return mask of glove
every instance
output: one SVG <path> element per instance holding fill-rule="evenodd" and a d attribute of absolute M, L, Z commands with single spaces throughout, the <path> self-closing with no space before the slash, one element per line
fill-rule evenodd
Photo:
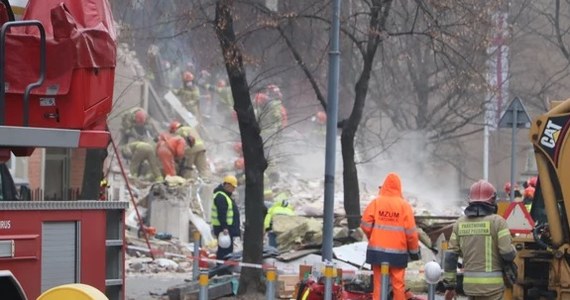
<path fill-rule="evenodd" d="M 417 261 L 421 259 L 421 252 L 418 248 L 418 252 L 416 253 L 409 253 L 410 259 L 413 261 Z"/>
<path fill-rule="evenodd" d="M 451 300 L 456 299 L 456 295 L 455 290 L 446 290 L 444 297 L 445 300 Z"/>
<path fill-rule="evenodd" d="M 518 269 L 517 265 L 513 262 L 505 262 L 503 269 L 504 279 L 505 284 L 508 288 L 512 288 L 513 286 L 516 282 L 517 277 Z"/>

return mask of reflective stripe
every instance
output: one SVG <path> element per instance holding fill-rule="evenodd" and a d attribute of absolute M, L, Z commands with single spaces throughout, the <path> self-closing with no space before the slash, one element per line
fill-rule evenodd
<path fill-rule="evenodd" d="M 410 249 L 407 251 L 411 254 L 418 254 L 419 252 L 419 248 L 417 249 Z"/>
<path fill-rule="evenodd" d="M 361 222 L 361 226 L 364 227 L 369 228 L 373 228 L 373 224 L 371 223 L 366 222 L 362 221 Z"/>
<path fill-rule="evenodd" d="M 487 278 L 501 277 L 501 279 L 503 275 L 502 272 L 480 272 L 472 271 L 468 271 L 463 273 L 465 277 Z"/>
<path fill-rule="evenodd" d="M 304 292 L 302 297 L 301 300 L 307 300 L 310 293 L 311 289 L 307 287 L 305 292 Z"/>
<path fill-rule="evenodd" d="M 378 247 L 372 246 L 368 246 L 368 250 L 385 252 L 386 253 L 403 254 L 407 254 L 408 252 L 408 250 L 404 250 L 387 248 Z"/>
<path fill-rule="evenodd" d="M 487 272 L 491 272 L 492 270 L 492 240 L 491 236 L 485 236 L 485 258 L 484 256 L 485 264 L 485 271 Z"/>
<path fill-rule="evenodd" d="M 476 277 L 469 277 L 465 276 L 463 280 L 464 285 L 465 284 L 498 284 L 502 285 L 504 284 L 503 277 L 496 277 L 488 278 L 480 277 L 482 278 Z"/>
<path fill-rule="evenodd" d="M 406 229 L 402 226 L 383 225 L 374 225 L 374 229 L 377 229 L 389 231 L 395 231 L 404 232 L 405 230 Z"/>
<path fill-rule="evenodd" d="M 417 232 L 416 227 L 412 227 L 414 228 L 406 229 L 405 228 L 405 233 L 406 235 L 410 235 L 416 232 L 416 230 Z"/>
<path fill-rule="evenodd" d="M 503 276 L 502 272 L 464 272 L 464 283 L 471 284 L 498 284 L 502 285 L 504 284 L 503 280 Z"/>
<path fill-rule="evenodd" d="M 227 202 L 227 206 L 228 206 L 226 214 L 226 224 L 228 225 L 232 225 L 233 223 L 233 206 L 232 201 L 229 196 L 222 191 L 219 191 L 214 194 L 214 199 L 220 194 L 224 196 Z M 213 206 L 212 204 L 211 221 L 213 226 L 220 226 L 221 224 L 219 220 L 218 221 L 218 216 L 217 207 L 214 200 Z"/>
<path fill-rule="evenodd" d="M 443 278 L 449 281 L 455 282 L 456 280 L 457 273 L 455 272 L 444 272 L 443 274 Z"/>
<path fill-rule="evenodd" d="M 498 239 L 499 239 L 505 236 L 509 236 L 510 235 L 510 231 L 507 227 L 506 229 L 500 230 L 498 233 Z"/>

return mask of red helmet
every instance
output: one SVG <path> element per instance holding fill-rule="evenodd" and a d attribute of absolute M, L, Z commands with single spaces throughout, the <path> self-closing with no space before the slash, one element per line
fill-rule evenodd
<path fill-rule="evenodd" d="M 508 182 L 506 183 L 505 183 L 504 187 L 504 191 L 508 194 L 510 194 L 511 190 L 511 184 L 512 183 Z M 515 191 L 516 190 L 518 190 L 518 186 L 516 183 L 514 186 Z"/>
<path fill-rule="evenodd" d="M 147 116 L 144 110 L 139 110 L 135 112 L 134 120 L 136 125 L 141 126 L 145 124 L 146 122 Z"/>
<path fill-rule="evenodd" d="M 534 198 L 535 188 L 531 186 L 528 186 L 524 191 L 524 197 L 527 198 Z"/>
<path fill-rule="evenodd" d="M 494 204 L 496 199 L 496 190 L 493 185 L 488 182 L 484 180 L 480 180 L 473 184 L 470 189 L 469 198 L 469 203 L 480 202 L 491 204 Z"/>
<path fill-rule="evenodd" d="M 181 126 L 181 123 L 177 121 L 172 121 L 169 125 L 169 132 L 171 133 L 175 133 L 177 129 Z"/>
<path fill-rule="evenodd" d="M 316 113 L 316 119 L 319 124 L 325 124 L 327 119 L 327 116 L 325 112 L 321 111 L 320 111 Z"/>
<path fill-rule="evenodd" d="M 535 188 L 536 187 L 538 178 L 536 176 L 529 178 L 527 181 L 528 185 Z"/>
<path fill-rule="evenodd" d="M 245 158 L 241 157 L 237 159 L 236 159 L 234 163 L 234 166 L 236 170 L 244 170 L 245 164 L 244 159 Z"/>
<path fill-rule="evenodd" d="M 242 148 L 242 144 L 241 142 L 237 142 L 233 144 L 233 148 L 236 153 L 241 156 L 243 152 Z"/>
<path fill-rule="evenodd" d="M 191 72 L 187 71 L 186 70 L 183 74 L 183 82 L 189 82 L 194 80 L 194 76 Z"/>
<path fill-rule="evenodd" d="M 262 93 L 261 92 L 256 94 L 254 99 L 255 103 L 257 106 L 261 106 L 265 105 L 268 101 L 269 99 L 267 95 L 268 94 Z"/>

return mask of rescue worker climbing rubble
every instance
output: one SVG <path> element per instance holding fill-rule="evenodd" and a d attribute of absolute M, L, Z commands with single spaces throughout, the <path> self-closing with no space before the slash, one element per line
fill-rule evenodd
<path fill-rule="evenodd" d="M 155 150 L 153 145 L 149 143 L 140 141 L 135 141 L 130 143 L 123 148 L 123 156 L 130 158 L 130 163 L 129 167 L 130 175 L 134 177 L 140 177 L 144 174 L 141 174 L 141 168 L 144 162 L 147 162 L 150 168 L 150 178 L 145 178 L 154 181 L 162 181 L 162 176 L 160 170 L 159 164 L 156 155 Z"/>
<path fill-rule="evenodd" d="M 178 175 L 176 166 L 178 166 L 183 160 L 186 149 L 187 148 L 192 146 L 194 142 L 192 136 L 185 138 L 178 136 L 161 135 L 157 144 L 157 154 L 162 164 L 164 174 L 167 176 L 174 176 Z"/>
<path fill-rule="evenodd" d="M 191 72 L 187 71 L 182 74 L 183 87 L 178 91 L 182 103 L 189 112 L 197 119 L 199 124 L 202 124 L 202 118 L 200 110 L 200 90 L 198 86 L 194 82 L 194 76 Z"/>
<path fill-rule="evenodd" d="M 240 218 L 239 209 L 231 196 L 237 187 L 238 185 L 237 178 L 231 174 L 224 177 L 224 178 L 222 183 L 214 189 L 213 202 L 211 214 L 211 223 L 213 227 L 214 234 L 217 238 L 221 233 L 230 235 L 232 241 L 227 248 L 218 247 L 216 254 L 216 259 L 226 259 L 226 257 L 233 252 L 233 239 L 240 236 Z"/>
<path fill-rule="evenodd" d="M 490 183 L 484 180 L 480 180 L 471 186 L 469 194 L 469 206 L 464 210 L 465 215 L 459 218 L 455 223 L 449 240 L 448 249 L 444 254 L 444 284 L 446 289 L 445 300 L 453 299 L 455 294 L 457 270 L 459 256 L 463 257 L 463 289 L 469 299 L 480 300 L 498 300 L 503 298 L 505 283 L 503 276 L 508 279 L 506 283 L 512 284 L 516 279 L 516 267 L 513 262 L 516 255 L 516 251 L 512 244 L 510 232 L 506 222 L 502 217 L 496 214 L 497 209 L 496 200 L 496 190 Z"/>
<path fill-rule="evenodd" d="M 184 161 L 181 167 L 181 171 L 179 175 L 187 179 L 196 179 L 196 174 L 194 171 L 194 166 L 197 170 L 199 175 L 203 180 L 208 181 L 211 175 L 210 169 L 206 155 L 206 148 L 203 140 L 195 129 L 190 126 L 183 126 L 179 121 L 172 121 L 169 126 L 169 133 L 185 138 L 192 137 L 194 140 L 194 145 L 186 148 L 184 156 Z"/>
<path fill-rule="evenodd" d="M 389 270 L 394 300 L 406 300 L 405 285 L 405 270 L 409 259 L 416 260 L 421 259 L 418 234 L 412 209 L 409 203 L 405 201 L 403 197 L 400 177 L 394 173 L 389 173 L 380 189 L 378 196 L 370 202 L 363 214 L 360 226 L 367 236 L 369 241 L 366 256 L 366 262 L 372 265 L 373 269 L 374 290 L 373 299 L 380 299 L 381 293 L 381 263 L 389 263 Z"/>
<path fill-rule="evenodd" d="M 121 138 L 120 145 L 124 145 L 128 144 L 131 140 L 138 141 L 144 141 L 148 142 L 152 140 L 152 132 L 148 121 L 148 117 L 146 111 L 142 108 L 138 107 L 134 107 L 129 110 L 123 114 L 122 118 L 121 127 Z"/>
<path fill-rule="evenodd" d="M 281 215 L 292 216 L 296 215 L 293 207 L 287 199 L 287 194 L 281 193 L 276 196 L 274 200 L 274 204 L 270 207 L 265 217 L 264 222 L 264 229 L 267 233 L 268 239 L 268 244 L 273 247 L 277 247 L 277 241 L 275 233 L 272 230 L 273 221 L 273 217 L 277 215 Z"/>

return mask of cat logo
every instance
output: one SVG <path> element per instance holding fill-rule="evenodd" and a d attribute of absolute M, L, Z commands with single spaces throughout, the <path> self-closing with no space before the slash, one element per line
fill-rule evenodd
<path fill-rule="evenodd" d="M 548 120 L 548 121 L 544 130 L 542 136 L 539 143 L 545 147 L 552 149 L 554 148 L 558 139 L 560 132 L 561 126 L 556 124 L 551 121 L 553 120 Z"/>

